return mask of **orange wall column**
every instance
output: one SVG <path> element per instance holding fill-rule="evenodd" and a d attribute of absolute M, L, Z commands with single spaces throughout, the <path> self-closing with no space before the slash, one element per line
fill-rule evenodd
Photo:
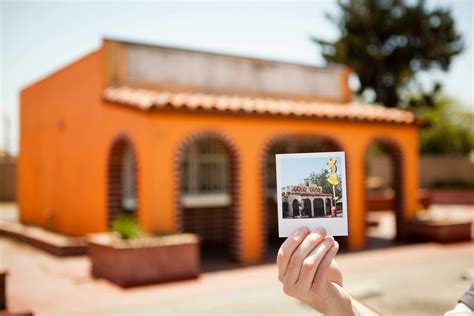
<path fill-rule="evenodd" d="M 153 128 L 151 132 L 153 136 L 150 141 L 151 147 L 149 150 L 148 169 L 149 173 L 145 182 L 147 186 L 147 213 L 145 226 L 148 231 L 171 232 L 175 232 L 176 228 L 177 196 L 179 195 L 178 186 L 180 179 L 176 177 L 176 148 L 181 139 L 179 135 L 171 133 L 165 137 L 162 129 Z"/>
<path fill-rule="evenodd" d="M 262 193 L 262 173 L 260 172 L 261 154 L 262 149 L 258 141 L 255 141 L 255 136 L 250 135 L 247 137 L 241 137 L 239 141 L 243 141 L 248 140 L 248 142 L 239 144 L 238 149 L 240 171 L 239 178 L 240 182 L 239 187 L 239 197 L 240 201 L 239 210 L 241 212 L 240 233 L 240 261 L 245 263 L 256 262 L 262 259 L 262 246 L 264 230 L 261 216 L 262 208 L 261 201 Z"/>
<path fill-rule="evenodd" d="M 365 232 L 365 171 L 364 167 L 365 159 L 365 144 L 355 141 L 343 145 L 346 153 L 346 166 L 348 209 L 348 226 L 349 232 L 348 241 L 350 249 L 359 249 L 365 246 L 366 241 Z"/>
<path fill-rule="evenodd" d="M 403 148 L 403 154 L 404 174 L 402 175 L 403 193 L 405 198 L 404 205 L 404 219 L 409 220 L 414 217 L 418 206 L 419 173 L 419 151 L 417 139 L 417 135 L 409 138 L 410 141 L 405 141 L 405 145 Z M 416 129 L 412 133 L 417 134 Z"/>

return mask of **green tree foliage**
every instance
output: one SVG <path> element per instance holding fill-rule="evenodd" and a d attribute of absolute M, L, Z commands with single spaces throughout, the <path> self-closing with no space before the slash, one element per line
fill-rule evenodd
<path fill-rule="evenodd" d="M 375 101 L 390 107 L 399 106 L 400 90 L 413 81 L 417 72 L 435 69 L 448 70 L 453 57 L 461 53 L 463 49 L 463 42 L 460 33 L 456 30 L 454 21 L 449 10 L 438 8 L 431 10 L 426 6 L 425 1 L 391 0 L 339 0 L 338 4 L 342 13 L 338 16 L 327 16 L 340 29 L 340 38 L 333 42 L 313 38 L 314 42 L 321 46 L 323 56 L 327 61 L 344 64 L 352 68 L 359 78 L 360 86 L 357 92 L 361 94 L 365 91 L 373 91 L 375 95 Z"/>
<path fill-rule="evenodd" d="M 425 121 L 425 125 L 420 132 L 420 152 L 427 154 L 452 154 L 467 155 L 474 150 L 474 113 L 461 106 L 454 100 L 445 96 L 441 92 L 437 91 L 429 94 L 422 93 L 412 96 L 407 109 L 412 111 Z"/>
<path fill-rule="evenodd" d="M 329 178 L 329 173 L 325 170 L 323 170 L 319 172 L 311 172 L 309 176 L 308 177 L 311 183 L 315 184 L 321 187 L 322 187 L 322 192 L 328 194 L 333 194 L 333 190 L 332 186 L 327 180 L 328 176 Z M 339 185 L 335 186 L 335 190 L 336 196 L 338 198 L 342 197 L 342 180 L 340 175 L 338 175 Z"/>

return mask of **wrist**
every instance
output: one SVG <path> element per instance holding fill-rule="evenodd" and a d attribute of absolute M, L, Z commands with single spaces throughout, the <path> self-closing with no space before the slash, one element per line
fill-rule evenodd
<path fill-rule="evenodd" d="M 353 300 L 348 292 L 344 289 L 338 285 L 333 283 L 335 292 L 337 292 L 332 295 L 328 296 L 332 298 L 329 299 L 324 306 L 319 306 L 319 308 L 314 308 L 326 316 L 336 316 L 345 315 L 352 316 L 359 315 L 355 313 L 355 308 Z"/>
<path fill-rule="evenodd" d="M 355 313 L 354 303 L 353 300 L 349 294 L 344 290 L 339 301 L 339 303 L 334 306 L 333 310 L 331 310 L 324 314 L 324 315 L 331 316 L 341 315 L 354 316 L 359 315 Z"/>

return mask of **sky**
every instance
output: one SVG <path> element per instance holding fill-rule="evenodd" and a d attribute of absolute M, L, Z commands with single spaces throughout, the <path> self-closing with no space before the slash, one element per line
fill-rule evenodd
<path fill-rule="evenodd" d="M 16 155 L 18 147 L 19 92 L 26 86 L 44 77 L 99 47 L 103 37 L 109 37 L 218 52 L 318 65 L 324 65 L 319 48 L 309 40 L 312 35 L 329 40 L 337 38 L 337 30 L 325 17 L 325 13 L 338 11 L 334 0 L 275 2 L 235 2 L 121 1 L 38 1 L 0 0 L 0 102 L 0 148 L 6 148 Z M 474 71 L 473 28 L 473 2 L 469 0 L 432 0 L 427 2 L 431 7 L 438 6 L 451 8 L 459 30 L 465 36 L 466 48 L 463 54 L 454 60 L 448 73 L 435 72 L 421 77 L 425 83 L 438 78 L 444 83 L 446 93 L 458 99 L 468 108 L 474 105 L 473 75 Z"/>
<path fill-rule="evenodd" d="M 329 159 L 328 157 L 321 158 L 309 157 L 308 158 L 282 158 L 279 172 L 281 172 L 280 176 L 281 182 L 281 186 L 283 187 L 291 185 L 295 185 L 303 183 L 304 179 L 308 176 L 313 172 L 317 173 L 325 169 L 327 163 Z M 337 171 L 338 176 L 341 171 L 340 159 L 337 159 L 336 163 Z"/>

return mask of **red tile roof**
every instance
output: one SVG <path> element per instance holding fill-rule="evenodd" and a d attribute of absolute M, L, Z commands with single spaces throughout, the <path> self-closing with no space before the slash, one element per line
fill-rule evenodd
<path fill-rule="evenodd" d="M 183 109 L 191 111 L 200 109 L 210 111 L 235 112 L 284 116 L 311 117 L 318 118 L 397 123 L 400 124 L 416 124 L 420 122 L 413 113 L 406 111 L 376 105 L 353 102 L 341 104 L 311 101 L 298 101 L 282 99 L 262 98 L 239 96 L 232 96 L 196 93 L 185 93 L 158 91 L 124 87 L 110 87 L 106 88 L 103 95 L 105 100 L 135 107 L 143 110 L 168 108 Z"/>

